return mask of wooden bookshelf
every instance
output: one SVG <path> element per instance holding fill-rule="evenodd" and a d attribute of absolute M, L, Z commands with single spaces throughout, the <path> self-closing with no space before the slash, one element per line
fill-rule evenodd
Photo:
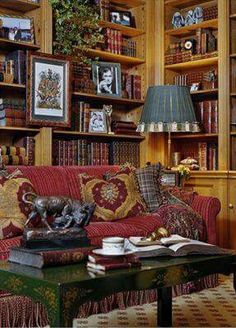
<path fill-rule="evenodd" d="M 208 58 L 196 60 L 185 62 L 174 64 L 169 65 L 165 65 L 166 70 L 167 69 L 174 70 L 179 70 L 195 68 L 200 68 L 205 66 L 216 65 L 217 65 L 218 61 L 218 57 L 212 57 Z"/>
<path fill-rule="evenodd" d="M 230 19 L 234 20 L 235 18 L 236 20 L 236 14 L 235 13 L 231 15 L 230 14 Z"/>
<path fill-rule="evenodd" d="M 217 138 L 218 136 L 218 134 L 216 133 L 200 133 L 194 134 L 190 133 L 188 134 L 172 134 L 171 139 L 175 140 L 180 139 L 200 139 L 205 138 L 203 139 L 208 138 Z"/>
<path fill-rule="evenodd" d="M 141 106 L 144 104 L 144 100 L 129 99 L 114 97 L 108 96 L 104 96 L 93 94 L 84 93 L 80 92 L 74 92 L 71 94 L 75 97 L 79 97 L 85 99 L 91 100 L 105 102 L 103 103 L 121 104 L 133 107 Z"/>
<path fill-rule="evenodd" d="M 217 94 L 218 92 L 218 88 L 214 88 L 216 89 L 212 89 L 198 90 L 189 92 L 192 94 L 190 95 L 204 95 Z"/>
<path fill-rule="evenodd" d="M 206 28 L 217 29 L 218 27 L 218 19 L 213 19 L 211 20 L 207 20 L 202 22 L 198 24 L 194 24 L 192 25 L 179 28 L 175 29 L 166 30 L 165 33 L 166 34 L 170 36 L 178 36 L 182 38 L 184 36 L 189 35 L 196 31 L 196 29 L 201 28 Z"/>
<path fill-rule="evenodd" d="M 23 133 L 23 134 L 27 132 L 30 133 L 37 133 L 41 130 L 37 128 L 20 127 L 14 126 L 0 126 L 0 132 L 3 131 L 9 131 L 16 132 L 20 133 L 19 132 Z"/>
<path fill-rule="evenodd" d="M 209 2 L 209 0 L 166 0 L 165 3 L 165 5 L 172 6 L 172 7 L 181 9 L 184 8 L 201 4 Z"/>
<path fill-rule="evenodd" d="M 136 135 L 116 134 L 98 133 L 93 133 L 73 131 L 58 130 L 54 130 L 53 133 L 56 135 L 66 135 L 82 137 L 98 138 L 121 139 L 127 139 L 140 140 L 140 141 L 145 139 L 145 137 L 141 135 Z"/>
<path fill-rule="evenodd" d="M 145 3 L 145 1 L 141 0 L 111 0 L 111 5 L 116 5 L 114 6 L 120 7 L 125 9 L 129 9 L 144 5 Z"/>
<path fill-rule="evenodd" d="M 88 49 L 87 53 L 92 57 L 94 58 L 97 57 L 100 59 L 112 62 L 118 62 L 125 65 L 130 66 L 134 66 L 142 64 L 146 63 L 145 62 L 145 60 L 140 58 L 133 57 L 122 55 L 112 53 L 100 50 L 94 49 Z"/>
<path fill-rule="evenodd" d="M 41 46 L 27 42 L 23 42 L 8 40 L 9 39 L 0 38 L 0 48 L 3 48 L 5 50 L 19 49 L 24 50 L 39 50 Z"/>
<path fill-rule="evenodd" d="M 9 88 L 14 89 L 21 90 L 25 91 L 26 87 L 26 86 L 22 84 L 10 83 L 0 82 L 0 88 Z"/>
<path fill-rule="evenodd" d="M 40 4 L 31 2 L 32 1 L 24 0 L 1 0 L 0 3 L 0 7 L 5 8 L 6 8 L 17 11 L 23 12 L 23 13 L 34 10 L 34 9 L 38 9 L 40 6 Z"/>
<path fill-rule="evenodd" d="M 101 27 L 110 28 L 116 30 L 118 30 L 122 32 L 122 35 L 130 37 L 135 37 L 139 36 L 146 33 L 144 32 L 146 31 L 139 29 L 130 27 L 119 24 L 117 24 L 107 21 L 101 20 L 99 23 L 99 24 Z"/>

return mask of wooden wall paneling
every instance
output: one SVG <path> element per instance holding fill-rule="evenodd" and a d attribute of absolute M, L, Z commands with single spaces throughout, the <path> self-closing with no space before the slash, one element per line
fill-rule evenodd
<path fill-rule="evenodd" d="M 234 173 L 229 175 L 228 184 L 228 197 L 229 195 L 228 204 L 228 209 L 229 227 L 229 247 L 233 249 L 236 249 L 236 202 L 236 176 Z"/>
<path fill-rule="evenodd" d="M 41 51 L 42 51 L 46 53 L 52 53 L 52 47 L 53 29 L 52 12 L 52 8 L 48 0 L 41 0 L 41 13 L 40 17 L 41 33 Z"/>
<path fill-rule="evenodd" d="M 52 128 L 43 127 L 40 129 L 40 133 L 36 135 L 35 140 L 35 150 L 36 148 L 35 155 L 35 165 L 52 165 Z"/>
<path fill-rule="evenodd" d="M 229 247 L 229 233 L 228 210 L 228 190 L 227 175 L 227 171 L 218 171 L 212 172 L 192 172 L 191 177 L 186 183 L 186 187 L 194 188 L 200 195 L 210 196 L 214 196 L 218 198 L 221 202 L 221 210 L 217 218 L 217 244 L 223 247 Z"/>
<path fill-rule="evenodd" d="M 227 170 L 229 167 L 229 127 L 230 105 L 230 95 L 229 66 L 229 26 L 228 22 L 229 12 L 229 0 L 223 0 L 225 1 L 218 0 L 218 13 L 219 11 L 218 24 L 219 29 L 218 32 L 218 48 L 219 60 L 218 64 L 219 88 L 219 98 L 218 102 L 219 112 L 219 141 L 218 148 L 219 158 L 218 156 L 219 164 L 219 170 Z"/>

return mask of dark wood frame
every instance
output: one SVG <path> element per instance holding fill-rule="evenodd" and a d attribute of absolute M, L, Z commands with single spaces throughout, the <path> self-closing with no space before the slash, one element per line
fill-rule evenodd
<path fill-rule="evenodd" d="M 6 14 L 1 12 L 0 15 L 0 16 L 14 19 L 26 19 L 30 21 L 31 36 L 31 40 L 30 41 L 20 40 L 14 40 L 14 42 L 24 42 L 32 44 L 36 43 L 35 42 L 35 38 L 34 25 L 34 21 L 33 17 L 26 16 L 22 15 Z M 0 36 L 0 38 L 8 40 L 10 40 L 9 38 Z"/>
<path fill-rule="evenodd" d="M 162 170 L 160 174 L 160 179 L 161 185 L 166 186 L 179 186 L 180 182 L 179 172 L 175 171 L 167 170 Z M 162 180 L 164 176 L 167 180 L 167 182 L 163 182 Z"/>
<path fill-rule="evenodd" d="M 36 52 L 28 52 L 27 54 L 28 68 L 27 66 L 28 72 L 27 99 L 27 111 L 26 116 L 27 120 L 27 124 L 32 125 L 44 126 L 61 127 L 70 127 L 71 123 L 71 78 L 71 68 L 70 61 L 67 57 L 63 56 L 58 56 L 52 55 Z M 54 65 L 52 64 L 59 65 L 63 66 L 64 82 L 64 90 L 66 90 L 66 94 L 63 95 L 63 118 L 54 116 L 44 115 L 38 115 L 34 113 L 35 109 L 34 102 L 35 104 L 35 79 L 34 70 L 36 62 L 39 62 Z"/>

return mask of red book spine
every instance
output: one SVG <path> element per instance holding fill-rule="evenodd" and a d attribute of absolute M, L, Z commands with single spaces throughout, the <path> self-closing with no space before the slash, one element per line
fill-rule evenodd
<path fill-rule="evenodd" d="M 199 162 L 200 170 L 207 170 L 207 143 L 205 142 L 200 142 L 198 143 L 199 153 Z"/>

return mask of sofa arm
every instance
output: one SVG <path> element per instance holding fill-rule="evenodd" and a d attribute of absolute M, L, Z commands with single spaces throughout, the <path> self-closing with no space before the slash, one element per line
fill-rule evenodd
<path fill-rule="evenodd" d="M 195 195 L 195 196 L 191 205 L 192 208 L 198 213 L 202 216 L 206 224 L 207 234 L 207 242 L 212 244 L 216 244 L 216 217 L 220 211 L 221 207 L 221 204 L 218 198 L 214 197 Z"/>

